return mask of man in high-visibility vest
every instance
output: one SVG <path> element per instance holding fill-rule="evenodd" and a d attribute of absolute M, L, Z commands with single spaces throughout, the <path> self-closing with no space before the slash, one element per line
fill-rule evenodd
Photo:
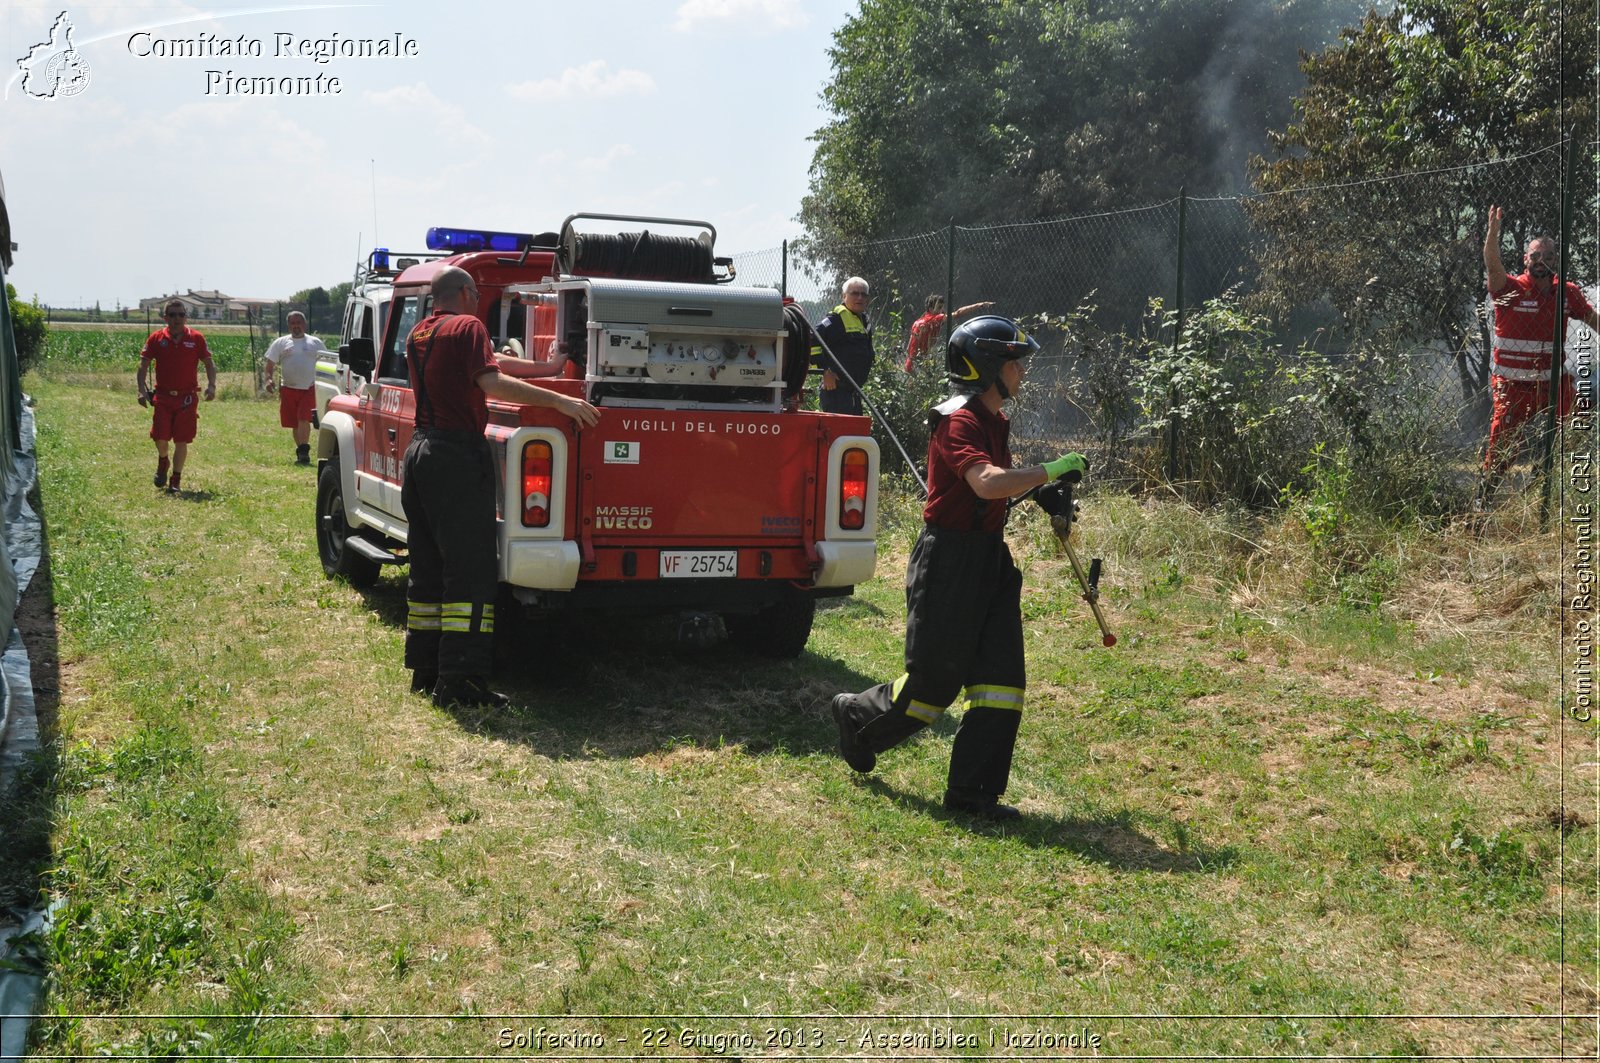
<path fill-rule="evenodd" d="M 862 414 L 863 406 L 859 388 L 865 387 L 875 356 L 872 327 L 865 316 L 871 289 L 862 277 L 851 277 L 841 286 L 842 302 L 815 325 L 815 331 L 851 379 L 843 380 L 824 353 L 821 343 L 812 347 L 811 354 L 812 367 L 822 372 L 819 408 L 824 413 Z"/>

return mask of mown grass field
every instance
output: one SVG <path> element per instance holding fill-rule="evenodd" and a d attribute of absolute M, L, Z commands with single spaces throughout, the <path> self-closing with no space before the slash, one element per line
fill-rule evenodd
<path fill-rule="evenodd" d="M 31 376 L 61 663 L 53 758 L 35 781 L 49 812 L 43 887 L 62 903 L 42 954 L 51 985 L 34 1043 L 41 1054 L 532 1056 L 922 1057 L 1435 1056 L 1593 1057 L 1596 1050 L 1596 730 L 1560 716 L 1559 543 L 1513 503 L 1480 540 L 1449 530 L 1395 534 L 1396 565 L 1383 608 L 1366 611 L 1311 597 L 1317 563 L 1288 530 L 1124 498 L 1087 498 L 1081 550 L 1107 558 L 1106 607 L 1122 642 L 1105 650 L 1039 515 L 1019 510 L 1010 533 L 1025 574 L 1030 686 L 1010 796 L 1027 814 L 1020 827 L 978 827 L 939 808 L 953 720 L 883 758 L 873 776 L 856 778 L 835 755 L 828 697 L 900 671 L 903 567 L 915 522 L 902 504 L 884 532 L 878 579 L 821 610 L 808 652 L 790 663 L 674 647 L 669 624 L 612 617 L 540 634 L 499 678 L 516 707 L 495 717 L 444 712 L 405 691 L 402 572 L 365 594 L 322 578 L 312 539 L 313 476 L 242 374 L 203 410 L 182 497 L 161 496 L 130 373 L 98 375 L 56 362 Z"/>

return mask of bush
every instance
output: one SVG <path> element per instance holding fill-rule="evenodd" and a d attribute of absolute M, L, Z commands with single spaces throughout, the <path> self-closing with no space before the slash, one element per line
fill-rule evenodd
<path fill-rule="evenodd" d="M 1107 332 L 1096 325 L 1091 304 L 1053 323 L 1067 331 L 1067 349 L 1080 355 L 1075 403 L 1091 413 L 1101 449 L 1098 475 L 1126 474 L 1150 487 L 1171 479 L 1183 495 L 1195 504 L 1229 503 L 1258 508 L 1300 500 L 1309 470 L 1339 469 L 1338 508 L 1392 518 L 1458 513 L 1467 491 L 1453 465 L 1459 461 L 1455 409 L 1424 361 L 1378 345 L 1356 346 L 1333 355 L 1307 345 L 1291 351 L 1280 345 L 1266 320 L 1229 293 L 1187 313 L 1181 342 L 1171 343 L 1177 316 L 1155 299 L 1138 336 Z"/>
<path fill-rule="evenodd" d="M 7 282 L 6 290 L 14 338 L 16 344 L 20 371 L 25 372 L 42 351 L 48 331 L 45 314 L 41 308 L 19 300 L 14 286 Z"/>
<path fill-rule="evenodd" d="M 875 417 L 873 432 L 882 452 L 882 468 L 887 475 L 902 475 L 908 471 L 903 457 L 890 438 L 889 431 L 898 440 L 915 466 L 919 477 L 924 477 L 929 439 L 928 411 L 949 396 L 943 356 L 922 358 L 908 375 L 903 369 L 904 350 L 880 349 L 864 392 L 882 416 Z"/>
<path fill-rule="evenodd" d="M 1143 339 L 1144 355 L 1132 378 L 1135 402 L 1147 417 L 1146 427 L 1158 441 L 1174 440 L 1175 453 L 1166 452 L 1168 466 L 1198 501 L 1235 500 L 1252 506 L 1272 501 L 1304 464 L 1315 441 L 1312 421 L 1304 409 L 1313 402 L 1318 384 L 1309 366 L 1294 370 L 1274 346 L 1266 318 L 1244 312 L 1231 294 L 1211 301 L 1187 317 L 1181 341 L 1175 345 L 1159 340 L 1176 329 L 1176 314 L 1153 300 Z"/>

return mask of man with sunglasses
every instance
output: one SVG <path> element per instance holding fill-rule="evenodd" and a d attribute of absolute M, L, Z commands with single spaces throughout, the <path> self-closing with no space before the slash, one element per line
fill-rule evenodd
<path fill-rule="evenodd" d="M 947 371 L 954 395 L 929 412 L 933 428 L 928 451 L 928 496 L 924 511 L 925 525 L 912 551 L 906 582 L 905 674 L 860 693 L 835 695 L 831 704 L 843 760 L 859 774 L 874 770 L 877 755 L 903 742 L 936 721 L 964 687 L 967 695 L 962 719 L 951 749 L 944 808 L 990 820 L 1015 819 L 1019 809 L 999 802 L 1006 789 L 1024 701 L 1025 665 L 1020 597 L 1023 580 L 1004 540 L 1008 500 L 1067 474 L 1086 472 L 1087 464 L 1080 454 L 1066 454 L 1042 465 L 1013 468 L 1003 404 L 1019 391 L 1026 372 L 1026 360 L 1040 345 L 1008 318 L 985 314 L 956 328 L 946 349 Z"/>
<path fill-rule="evenodd" d="M 189 444 L 194 440 L 197 430 L 199 393 L 197 365 L 204 362 L 207 378 L 204 400 L 212 401 L 216 394 L 216 370 L 204 337 L 198 332 L 187 328 L 187 309 L 181 301 L 176 299 L 168 302 L 163 313 L 167 326 L 150 334 L 141 353 L 137 374 L 139 404 L 154 408 L 150 435 L 158 451 L 158 464 L 153 480 L 155 486 L 174 494 L 179 492 Z M 156 365 L 154 390 L 147 386 L 147 372 L 152 361 Z"/>
<path fill-rule="evenodd" d="M 1492 417 L 1477 500 L 1479 509 L 1487 505 L 1502 475 L 1520 451 L 1519 430 L 1550 404 L 1549 385 L 1560 283 L 1565 289 L 1565 317 L 1583 322 L 1600 334 L 1600 318 L 1578 285 L 1555 276 L 1558 261 L 1556 245 L 1548 237 L 1536 236 L 1527 242 L 1524 254 L 1525 273 L 1508 276 L 1500 255 L 1503 208 L 1490 205 L 1483 251 L 1489 293 L 1493 301 L 1495 333 L 1491 364 Z M 1564 379 L 1559 408 L 1563 416 L 1571 410 L 1572 390 Z"/>
<path fill-rule="evenodd" d="M 851 277 L 841 286 L 842 301 L 814 327 L 821 342 L 811 348 L 811 365 L 822 372 L 819 408 L 824 413 L 862 414 L 863 409 L 860 388 L 865 386 L 875 357 L 872 326 L 865 317 L 870 291 L 867 281 L 860 277 Z M 822 349 L 824 342 L 851 380 L 842 379 Z"/>

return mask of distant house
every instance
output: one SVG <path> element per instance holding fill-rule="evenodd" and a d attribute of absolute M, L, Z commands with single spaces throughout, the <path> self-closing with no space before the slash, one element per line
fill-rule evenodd
<path fill-rule="evenodd" d="M 157 317 L 173 299 L 185 304 L 191 322 L 245 322 L 251 313 L 258 320 L 267 315 L 275 316 L 278 300 L 232 297 L 219 291 L 190 289 L 185 292 L 141 299 L 139 305 L 140 311 L 148 311 L 151 317 Z"/>
<path fill-rule="evenodd" d="M 275 321 L 281 300 L 250 298 L 239 297 L 229 300 L 230 321 L 246 321 L 248 315 L 258 322 L 264 320 Z"/>

